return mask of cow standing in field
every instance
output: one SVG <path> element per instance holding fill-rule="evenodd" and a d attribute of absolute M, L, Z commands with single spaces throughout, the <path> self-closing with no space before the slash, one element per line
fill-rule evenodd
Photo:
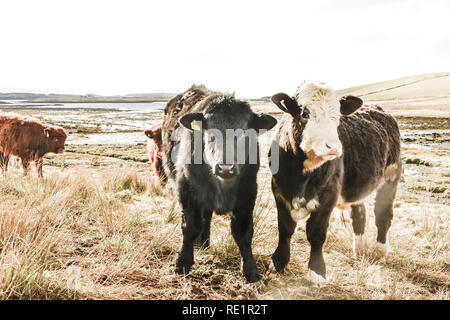
<path fill-rule="evenodd" d="M 148 129 L 143 132 L 149 139 L 147 142 L 147 151 L 149 158 L 149 162 L 152 166 L 155 176 L 157 184 L 163 187 L 167 184 L 167 177 L 164 171 L 162 157 L 162 137 L 161 132 L 162 128 L 162 124 L 157 124 Z"/>
<path fill-rule="evenodd" d="M 24 177 L 28 174 L 30 163 L 35 161 L 39 177 L 43 177 L 43 157 L 48 153 L 63 153 L 65 150 L 65 142 L 67 135 L 63 128 L 51 125 L 41 122 L 37 119 L 20 115 L 15 113 L 5 112 L 0 112 L 0 165 L 4 173 L 7 171 L 10 155 L 20 158 L 24 171 Z"/>
<path fill-rule="evenodd" d="M 259 167 L 259 152 L 256 131 L 271 129 L 276 123 L 276 119 L 268 115 L 253 113 L 247 102 L 237 100 L 234 96 L 211 91 L 202 86 L 194 86 L 172 99 L 166 106 L 163 127 L 163 159 L 170 176 L 176 180 L 179 200 L 183 211 L 182 220 L 183 242 L 176 261 L 176 273 L 187 274 L 194 263 L 193 249 L 195 240 L 199 237 L 204 246 L 209 246 L 210 224 L 213 210 L 218 214 L 232 212 L 231 227 L 232 234 L 239 248 L 242 260 L 242 271 L 247 281 L 252 283 L 261 279 L 252 252 L 251 245 L 253 233 L 253 212 L 257 191 L 257 183 L 256 178 Z"/>
<path fill-rule="evenodd" d="M 311 246 L 310 259 L 308 263 L 310 279 L 317 284 L 324 283 L 326 276 L 326 270 L 322 250 L 332 210 L 336 207 L 342 209 L 350 207 L 354 234 L 354 251 L 364 250 L 365 210 L 363 201 L 372 191 L 376 190 L 375 214 L 378 233 L 376 251 L 386 255 L 388 244 L 387 234 L 393 215 L 393 204 L 398 183 L 401 176 L 400 137 L 399 129 L 395 119 L 377 106 L 362 107 L 362 100 L 351 95 L 337 100 L 335 92 L 327 85 L 315 82 L 305 82 L 298 87 L 294 98 L 282 93 L 274 95 L 271 100 L 284 112 L 274 143 L 278 145 L 279 158 L 270 161 L 279 161 L 279 172 L 273 172 L 272 189 L 276 202 L 278 213 L 279 241 L 278 246 L 272 257 L 273 265 L 280 273 L 290 261 L 290 240 L 298 220 L 309 216 L 306 225 L 307 238 Z"/>

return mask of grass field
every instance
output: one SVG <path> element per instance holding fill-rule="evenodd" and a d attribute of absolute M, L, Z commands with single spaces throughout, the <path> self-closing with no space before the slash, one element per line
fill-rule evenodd
<path fill-rule="evenodd" d="M 181 212 L 172 188 L 163 190 L 153 185 L 151 172 L 145 156 L 145 145 L 113 146 L 92 145 L 70 146 L 65 154 L 48 156 L 45 160 L 45 179 L 39 180 L 34 172 L 29 178 L 22 178 L 20 169 L 12 168 L 0 184 L 0 298 L 5 299 L 226 299 L 448 299 L 450 290 L 449 209 L 450 152 L 447 147 L 448 135 L 404 136 L 403 142 L 412 146 L 403 148 L 404 180 L 399 187 L 390 239 L 392 251 L 386 260 L 376 260 L 372 252 L 375 236 L 373 201 L 369 201 L 368 233 L 371 245 L 365 255 L 357 259 L 353 258 L 351 221 L 347 213 L 334 212 L 325 247 L 329 284 L 322 288 L 314 288 L 306 277 L 309 248 L 303 224 L 299 226 L 292 240 L 292 259 L 285 273 L 280 275 L 269 273 L 270 256 L 277 245 L 276 211 L 270 189 L 270 175 L 265 157 L 259 175 L 259 194 L 254 214 L 255 228 L 253 248 L 263 280 L 257 284 L 247 285 L 239 269 L 240 261 L 238 250 L 230 234 L 229 216 L 214 216 L 212 223 L 212 246 L 207 249 L 197 249 L 195 255 L 196 263 L 188 276 L 174 275 L 174 260 L 181 241 Z M 422 119 L 407 118 L 399 120 L 404 130 L 428 123 L 427 129 L 443 129 L 439 119 L 427 122 Z M 268 149 L 268 143 L 263 141 L 263 149 Z"/>

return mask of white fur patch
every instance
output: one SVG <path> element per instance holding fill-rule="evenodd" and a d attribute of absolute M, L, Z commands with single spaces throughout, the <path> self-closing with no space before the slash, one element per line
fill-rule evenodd
<path fill-rule="evenodd" d="M 297 210 L 298 209 L 299 209 L 304 206 L 304 205 L 306 201 L 304 198 L 295 197 L 294 199 L 293 197 L 292 204 L 292 208 Z"/>
<path fill-rule="evenodd" d="M 296 222 L 297 222 L 304 219 L 309 216 L 311 212 L 315 210 L 319 205 L 319 202 L 315 199 L 310 200 L 307 204 L 304 198 L 295 197 L 292 201 L 292 208 L 290 212 L 292 219 Z"/>
<path fill-rule="evenodd" d="M 390 251 L 390 247 L 388 241 L 386 241 L 386 243 L 377 242 L 375 246 L 374 252 L 375 254 L 378 258 L 383 258 L 387 256 Z"/>
<path fill-rule="evenodd" d="M 309 111 L 310 116 L 303 131 L 302 141 L 300 147 L 305 153 L 312 152 L 319 157 L 324 157 L 324 160 L 331 160 L 342 155 L 342 145 L 339 139 L 337 129 L 339 124 L 340 112 L 340 103 L 334 91 L 329 85 L 318 82 L 304 82 L 297 88 L 296 95 L 297 101 L 300 107 L 306 107 Z M 331 148 L 337 151 L 338 155 L 328 155 Z"/>
<path fill-rule="evenodd" d="M 319 207 L 319 203 L 318 200 L 314 199 L 310 200 L 306 205 L 306 209 L 310 212 L 314 211 L 315 210 Z"/>
<path fill-rule="evenodd" d="M 297 222 L 304 219 L 310 215 L 310 212 L 304 208 L 299 208 L 301 209 L 295 209 L 291 210 L 290 214 L 291 214 L 292 219 L 296 222 Z"/>
<path fill-rule="evenodd" d="M 353 237 L 353 252 L 355 256 L 361 255 L 367 250 L 368 246 L 367 240 L 365 236 L 365 234 L 357 235 L 354 234 Z"/>
<path fill-rule="evenodd" d="M 327 282 L 326 278 L 314 272 L 313 270 L 309 269 L 308 276 L 309 280 L 316 286 L 319 287 L 324 286 Z"/>

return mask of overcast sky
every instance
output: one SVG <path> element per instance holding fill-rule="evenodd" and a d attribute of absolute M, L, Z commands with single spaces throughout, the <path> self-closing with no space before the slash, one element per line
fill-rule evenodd
<path fill-rule="evenodd" d="M 242 97 L 260 97 L 282 91 L 293 93 L 297 85 L 304 79 L 325 81 L 337 89 L 416 74 L 450 71 L 450 0 L 384 0 L 240 1 L 178 1 L 162 0 L 154 1 L 38 0 L 0 0 L 0 92 L 18 91 L 70 93 L 123 94 L 149 92 L 181 92 L 193 83 L 202 83 L 213 89 L 233 92 Z"/>

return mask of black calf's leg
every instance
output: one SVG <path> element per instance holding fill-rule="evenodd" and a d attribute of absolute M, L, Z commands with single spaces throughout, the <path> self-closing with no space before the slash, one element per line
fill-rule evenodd
<path fill-rule="evenodd" d="M 390 227 L 393 216 L 393 204 L 395 197 L 397 186 L 397 181 L 392 182 L 388 180 L 377 192 L 375 202 L 375 213 L 376 225 L 378 230 L 377 239 L 377 247 L 376 251 L 381 257 L 387 254 L 389 250 L 388 236 L 388 231 Z"/>
<path fill-rule="evenodd" d="M 253 235 L 253 219 L 252 215 L 253 211 L 253 206 L 250 208 L 238 208 L 233 211 L 231 226 L 232 235 L 240 251 L 242 262 L 242 271 L 247 281 L 251 283 L 261 280 L 252 252 L 251 244 Z"/>
<path fill-rule="evenodd" d="M 203 227 L 201 211 L 192 207 L 188 207 L 183 209 L 183 215 L 182 217 L 183 221 L 182 226 L 183 238 L 183 242 L 177 258 L 175 271 L 179 274 L 186 274 L 190 272 L 191 267 L 194 263 L 194 257 L 193 252 L 195 239 L 202 233 Z"/>
<path fill-rule="evenodd" d="M 7 168 L 8 170 L 9 156 L 6 156 L 4 153 L 0 152 L 0 165 L 4 174 L 6 174 Z"/>
<path fill-rule="evenodd" d="M 204 210 L 203 213 L 203 218 L 202 220 L 203 226 L 201 234 L 196 240 L 196 244 L 205 248 L 209 247 L 210 245 L 210 230 L 212 215 L 213 212 L 208 210 Z"/>
<path fill-rule="evenodd" d="M 284 201 L 276 197 L 276 201 L 278 222 L 279 239 L 277 248 L 272 256 L 272 260 L 275 268 L 277 272 L 282 272 L 288 263 L 290 259 L 290 243 L 291 237 L 295 231 L 296 223 L 292 218 L 289 211 L 284 202 Z"/>
<path fill-rule="evenodd" d="M 364 235 L 365 231 L 366 217 L 366 212 L 365 207 L 363 203 L 351 205 L 351 215 L 354 234 L 353 241 L 353 249 L 355 256 L 364 252 L 367 246 L 366 240 Z"/>

